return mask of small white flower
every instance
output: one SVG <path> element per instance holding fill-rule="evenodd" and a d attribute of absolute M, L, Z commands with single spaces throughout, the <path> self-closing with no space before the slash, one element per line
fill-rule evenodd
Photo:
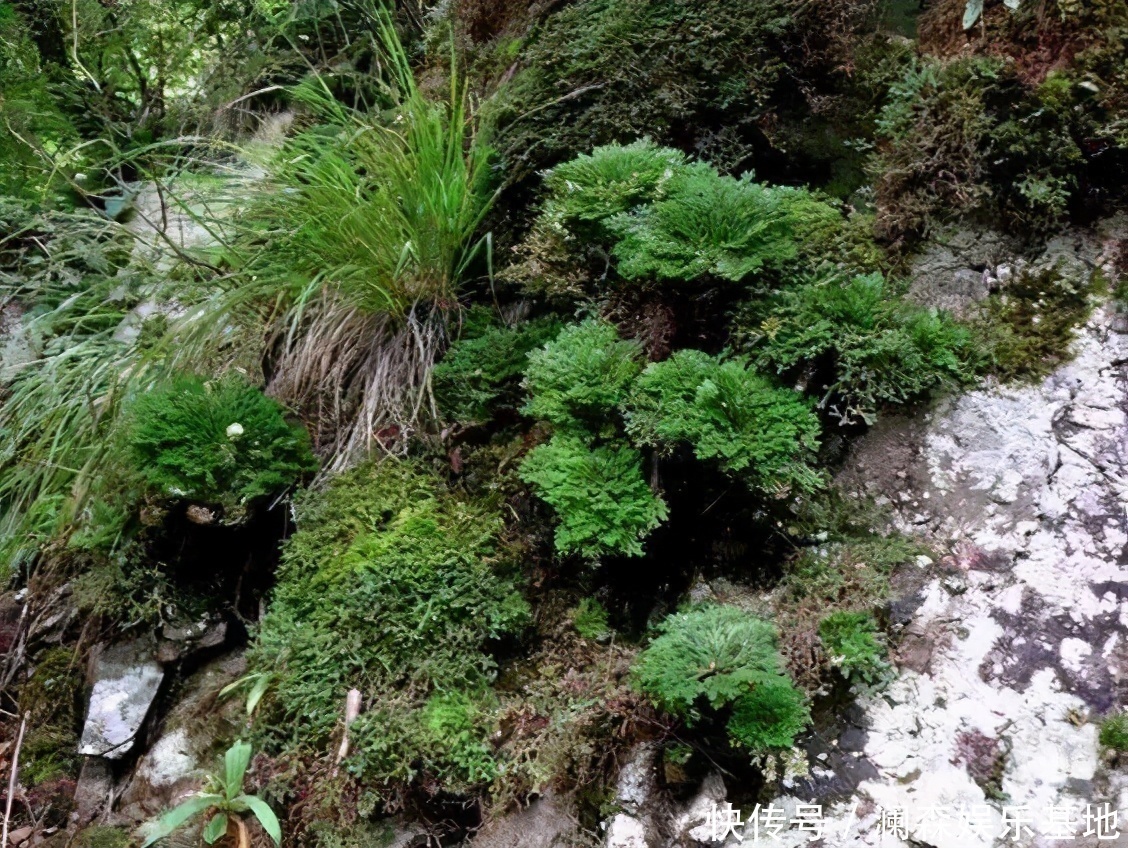
<path fill-rule="evenodd" d="M 226 434 L 229 439 L 233 440 L 243 435 L 244 429 L 242 425 L 236 422 L 229 425 L 226 429 Z"/>

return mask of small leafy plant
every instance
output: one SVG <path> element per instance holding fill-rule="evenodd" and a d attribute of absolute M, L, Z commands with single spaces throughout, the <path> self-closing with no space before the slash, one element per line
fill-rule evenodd
<path fill-rule="evenodd" d="M 149 485 L 166 496 L 223 504 L 227 508 L 245 507 L 250 500 L 280 491 L 317 467 L 304 429 L 285 420 L 283 407 L 234 375 L 210 381 L 188 375 L 140 396 L 134 404 L 130 443 L 138 470 Z"/>
<path fill-rule="evenodd" d="M 436 398 L 443 413 L 451 420 L 481 422 L 488 421 L 499 409 L 519 407 L 519 383 L 528 361 L 528 353 L 554 339 L 562 326 L 556 319 L 544 318 L 510 327 L 468 321 L 462 337 L 451 346 L 443 360 L 434 367 L 432 375 Z"/>
<path fill-rule="evenodd" d="M 785 673 L 777 646 L 777 632 L 773 625 L 732 606 L 710 604 L 671 615 L 659 626 L 659 634 L 639 657 L 634 669 L 637 685 L 660 708 L 684 719 L 691 725 L 701 720 L 706 710 L 728 712 L 727 728 L 731 742 L 756 752 L 793 745 L 794 739 L 809 723 L 809 712 L 802 696 Z"/>
<path fill-rule="evenodd" d="M 795 257 L 797 249 L 793 236 L 790 201 L 796 196 L 792 190 L 772 188 L 753 182 L 750 174 L 738 179 L 720 175 L 710 166 L 696 162 L 672 179 L 665 197 L 633 214 L 619 216 L 609 224 L 620 238 L 613 251 L 619 260 L 618 272 L 627 279 L 691 280 L 708 275 L 739 282 L 767 264 L 777 264 Z"/>
<path fill-rule="evenodd" d="M 524 385 L 531 396 L 523 411 L 528 415 L 548 422 L 558 429 L 565 428 L 575 432 L 588 431 L 596 434 L 605 429 L 609 418 L 625 398 L 630 384 L 641 370 L 639 345 L 633 341 L 621 339 L 614 325 L 593 318 L 563 329 L 555 339 L 529 355 Z"/>
<path fill-rule="evenodd" d="M 643 554 L 642 539 L 666 519 L 668 512 L 665 502 L 653 493 L 643 476 L 639 452 L 619 442 L 593 447 L 571 433 L 559 433 L 529 453 L 520 469 L 521 476 L 545 502 L 554 508 L 560 521 L 555 533 L 555 546 L 563 554 L 577 553 L 590 557 L 612 554 L 639 556 Z"/>
<path fill-rule="evenodd" d="M 860 612 L 838 611 L 826 616 L 819 625 L 819 635 L 833 665 L 837 666 L 848 680 L 854 681 L 858 680 L 867 685 L 879 684 L 891 668 L 885 657 L 885 650 L 878 637 L 879 630 L 871 614 Z"/>
<path fill-rule="evenodd" d="M 1128 752 L 1128 711 L 1122 711 L 1106 718 L 1101 722 L 1098 739 L 1101 746 L 1121 753 Z"/>
<path fill-rule="evenodd" d="M 873 273 L 843 281 L 833 276 L 781 291 L 767 301 L 753 304 L 750 310 L 759 320 L 757 326 L 748 333 L 758 366 L 806 384 L 809 391 L 821 394 L 820 405 L 844 423 L 873 422 L 880 406 L 906 404 L 938 388 L 967 381 L 974 375 L 978 357 L 970 331 L 945 314 L 907 305 L 894 296 L 881 274 Z"/>
<path fill-rule="evenodd" d="M 691 443 L 698 460 L 716 460 L 725 471 L 742 474 L 758 489 L 777 491 L 790 489 L 807 490 L 816 487 L 818 479 L 809 464 L 818 445 L 819 424 L 809 405 L 796 391 L 775 387 L 740 359 L 723 360 L 696 350 L 680 350 L 664 362 L 650 364 L 637 381 L 628 413 L 628 430 L 637 443 L 667 447 L 680 442 Z"/>
<path fill-rule="evenodd" d="M 558 165 L 545 174 L 545 188 L 549 194 L 543 220 L 551 226 L 602 225 L 614 216 L 655 200 L 673 176 L 685 168 L 686 158 L 682 151 L 657 146 L 646 138 L 628 145 L 613 144 L 595 148 L 590 154 L 582 154 L 571 160 Z"/>
<path fill-rule="evenodd" d="M 143 848 L 169 836 L 188 821 L 211 810 L 203 829 L 203 838 L 208 845 L 213 844 L 225 835 L 233 821 L 237 829 L 239 848 L 249 848 L 250 843 L 243 817 L 249 813 L 253 815 L 276 844 L 280 844 L 281 830 L 278 819 L 267 803 L 259 797 L 243 793 L 244 776 L 250 760 L 252 750 L 249 742 L 237 741 L 224 755 L 224 774 L 210 776 L 204 791 L 191 797 L 146 826 Z"/>

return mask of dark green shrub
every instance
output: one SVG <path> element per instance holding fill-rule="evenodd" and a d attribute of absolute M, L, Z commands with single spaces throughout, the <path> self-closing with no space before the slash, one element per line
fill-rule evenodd
<path fill-rule="evenodd" d="M 807 402 L 794 391 L 773 386 L 741 360 L 724 361 L 695 350 L 681 350 L 664 362 L 651 364 L 637 380 L 628 415 L 628 431 L 640 444 L 666 446 L 688 441 L 699 460 L 716 460 L 725 471 L 742 474 L 755 487 L 765 490 L 812 489 L 819 479 L 809 464 L 818 446 L 819 425 Z"/>
<path fill-rule="evenodd" d="M 273 602 L 263 621 L 252 652 L 252 667 L 276 676 L 263 706 L 270 717 L 265 728 L 276 746 L 328 747 L 350 687 L 362 691 L 366 711 L 357 723 L 354 770 L 369 780 L 407 782 L 422 771 L 454 789 L 488 781 L 492 771 L 483 745 L 493 721 L 485 694 L 497 668 L 487 649 L 489 641 L 520 630 L 528 619 L 528 607 L 518 590 L 512 553 L 498 541 L 503 525 L 494 507 L 455 496 L 434 476 L 408 463 L 387 460 L 343 474 L 326 490 L 304 494 L 298 501 L 298 532 L 286 543 Z"/>
<path fill-rule="evenodd" d="M 837 611 L 823 618 L 819 626 L 819 635 L 833 665 L 839 668 L 846 678 L 853 681 L 859 679 L 866 685 L 878 684 L 889 670 L 884 647 L 878 639 L 878 627 L 871 614 L 859 612 Z"/>
<path fill-rule="evenodd" d="M 589 319 L 563 329 L 555 339 L 529 355 L 524 385 L 531 397 L 523 409 L 525 413 L 560 428 L 586 428 L 597 433 L 606 428 L 608 420 L 623 400 L 631 383 L 641 369 L 639 345 L 633 341 L 621 339 L 614 325 L 595 319 Z"/>
<path fill-rule="evenodd" d="M 443 359 L 432 371 L 434 391 L 441 410 L 449 420 L 486 422 L 501 408 L 516 409 L 520 403 L 519 383 L 528 363 L 528 353 L 556 337 L 561 327 L 560 322 L 550 317 L 508 327 L 468 323 L 459 339 L 451 347 Z"/>
<path fill-rule="evenodd" d="M 1121 753 L 1128 752 L 1128 712 L 1122 712 L 1105 718 L 1101 723 L 1098 740 L 1101 746 Z"/>
<path fill-rule="evenodd" d="M 665 197 L 630 214 L 621 215 L 609 224 L 619 237 L 613 251 L 618 260 L 618 273 L 628 279 L 692 280 L 707 275 L 739 282 L 766 264 L 777 265 L 796 256 L 793 215 L 796 200 L 805 201 L 805 194 L 796 190 L 772 188 L 752 182 L 750 174 L 739 180 L 718 175 L 711 167 L 696 163 L 672 177 Z"/>
<path fill-rule="evenodd" d="M 1014 67 L 997 58 L 967 57 L 944 63 L 932 59 L 913 65 L 892 89 L 877 125 L 882 144 L 874 164 L 880 228 L 891 239 L 924 235 L 937 223 L 968 217 L 1023 230 L 1043 232 L 1064 218 L 1085 160 L 1071 130 L 1072 108 L 1048 89 L 1046 99 L 1019 79 Z"/>
<path fill-rule="evenodd" d="M 700 607 L 669 616 L 659 627 L 659 634 L 639 657 L 633 670 L 639 687 L 659 708 L 685 719 L 690 725 L 700 720 L 706 708 L 715 711 L 731 708 L 728 729 L 731 740 L 756 752 L 775 747 L 791 747 L 795 737 L 809 722 L 809 714 L 802 698 L 784 672 L 777 646 L 777 634 L 773 625 L 734 607 L 717 605 Z"/>
<path fill-rule="evenodd" d="M 148 484 L 165 495 L 238 507 L 246 505 L 251 499 L 275 493 L 293 484 L 303 474 L 317 469 L 305 430 L 286 421 L 281 405 L 234 375 L 210 381 L 197 377 L 180 377 L 137 398 L 132 409 L 133 421 L 129 439 L 139 471 Z"/>
<path fill-rule="evenodd" d="M 535 493 L 555 510 L 559 521 L 555 531 L 555 546 L 560 553 L 597 557 L 606 554 L 637 556 L 643 553 L 642 540 L 668 517 L 666 504 L 650 488 L 643 476 L 640 454 L 627 445 L 616 443 L 591 447 L 584 439 L 570 433 L 557 433 L 550 441 L 533 449 L 525 459 L 520 470 L 521 478 L 532 487 Z"/>
<path fill-rule="evenodd" d="M 753 304 L 740 321 L 746 326 L 760 322 L 746 337 L 759 365 L 786 377 L 803 381 L 810 391 L 821 394 L 820 405 L 844 421 L 873 421 L 880 406 L 888 404 L 905 404 L 943 386 L 967 381 L 974 375 L 978 357 L 970 332 L 945 314 L 907 305 L 896 297 L 880 274 L 871 274 L 842 281 L 834 277 L 780 291 L 767 300 Z"/>
<path fill-rule="evenodd" d="M 703 129 L 720 112 L 740 116 L 747 136 L 786 67 L 777 39 L 792 26 L 786 3 L 774 1 L 752 4 L 728 0 L 708 0 L 690 5 L 671 0 L 585 0 L 568 6 L 545 20 L 524 50 L 524 66 L 492 107 L 499 151 L 517 178 L 602 144 L 650 136 L 662 142 Z M 751 145 L 737 138 L 738 159 L 750 154 Z"/>

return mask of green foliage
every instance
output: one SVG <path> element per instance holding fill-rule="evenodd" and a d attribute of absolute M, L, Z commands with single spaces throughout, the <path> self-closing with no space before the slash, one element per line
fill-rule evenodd
<path fill-rule="evenodd" d="M 868 685 L 877 684 L 888 674 L 889 666 L 885 657 L 885 650 L 878 638 L 878 627 L 871 614 L 860 612 L 836 611 L 825 617 L 819 625 L 819 634 L 825 649 L 832 658 L 831 663 L 839 668 L 847 679 L 859 680 Z"/>
<path fill-rule="evenodd" d="M 75 838 L 75 844 L 80 848 L 128 848 L 132 843 L 128 828 L 105 825 L 92 825 L 78 832 Z"/>
<path fill-rule="evenodd" d="M 434 758 L 449 757 L 454 767 L 464 774 L 469 785 L 493 781 L 499 773 L 485 730 L 492 729 L 493 705 L 487 704 L 485 708 L 464 692 L 434 693 L 429 699 L 422 713 L 422 724 L 433 738 Z M 489 726 L 483 727 L 483 716 Z"/>
<path fill-rule="evenodd" d="M 483 422 L 491 419 L 499 408 L 516 409 L 519 405 L 519 382 L 527 364 L 529 353 L 551 341 L 561 330 L 560 322 L 552 318 L 543 318 L 507 327 L 476 320 L 465 325 L 462 336 L 451 346 L 444 358 L 432 371 L 435 394 L 441 410 L 450 420 Z"/>
<path fill-rule="evenodd" d="M 1058 266 L 1023 270 L 1000 292 L 992 294 L 983 304 L 975 323 L 975 329 L 987 354 L 990 370 L 1004 380 L 1041 378 L 1067 359 L 1076 329 L 1084 324 L 1091 312 L 1098 275 L 1086 269 L 1066 270 Z"/>
<path fill-rule="evenodd" d="M 410 63 L 387 11 L 380 6 L 373 22 L 387 68 L 385 87 L 395 117 L 390 121 L 346 109 L 323 88 L 324 82 L 306 84 L 295 93 L 317 112 L 323 123 L 287 141 L 271 164 L 276 189 L 261 198 L 251 239 L 270 233 L 269 248 L 259 253 L 248 273 L 289 279 L 298 274 L 335 285 L 352 301 L 367 310 L 402 316 L 419 302 L 449 306 L 456 301 L 460 279 L 486 242 L 473 238 L 493 199 L 487 185 L 489 152 L 478 138 L 465 87 L 452 60 L 449 100 L 444 104 L 427 99 L 416 87 Z"/>
<path fill-rule="evenodd" d="M 772 188 L 753 182 L 750 174 L 738 180 L 723 176 L 707 165 L 694 164 L 672 178 L 663 198 L 629 215 L 621 215 L 610 224 L 619 237 L 614 249 L 620 275 L 628 279 L 692 280 L 707 275 L 739 282 L 765 265 L 778 265 L 796 256 L 793 223 L 793 201 L 805 202 L 805 192 L 783 188 Z"/>
<path fill-rule="evenodd" d="M 820 405 L 845 422 L 861 420 L 872 423 L 880 406 L 906 404 L 942 387 L 963 383 L 974 375 L 978 357 L 970 331 L 944 314 L 908 305 L 896 298 L 880 274 L 870 274 L 843 281 L 833 276 L 776 293 L 766 301 L 753 303 L 739 322 L 753 328 L 746 336 L 760 366 L 807 384 L 808 390 L 822 393 Z"/>
<path fill-rule="evenodd" d="M 751 173 L 737 179 L 722 175 L 706 162 L 688 162 L 682 152 L 643 141 L 625 146 L 610 144 L 557 166 L 546 174 L 547 197 L 541 214 L 520 250 L 525 260 L 505 270 L 504 276 L 552 295 L 573 295 L 583 291 L 585 280 L 602 288 L 610 272 L 626 280 L 690 281 L 704 279 L 740 281 L 763 269 L 782 270 L 785 263 L 822 264 L 831 252 L 868 267 L 875 263 L 875 247 L 848 230 L 841 210 L 807 189 L 768 186 L 754 182 Z M 617 259 L 617 266 L 608 265 L 608 252 Z"/>
<path fill-rule="evenodd" d="M 1072 101 L 1063 104 L 1053 90 L 1032 90 L 1019 78 L 1013 66 L 997 58 L 966 57 L 947 63 L 929 60 L 914 64 L 892 88 L 878 123 L 878 133 L 884 142 L 874 163 L 880 227 L 891 238 L 917 237 L 932 230 L 936 223 L 968 216 L 981 221 L 1001 222 L 1025 233 L 1044 232 L 1065 217 L 1086 163 L 1075 138 L 1086 136 L 1074 126 L 1078 116 Z"/>
<path fill-rule="evenodd" d="M 565 432 L 554 435 L 550 441 L 533 449 L 524 460 L 520 470 L 521 477 L 556 512 L 560 522 L 555 531 L 555 549 L 564 554 L 578 553 L 591 558 L 611 553 L 638 557 L 643 553 L 642 539 L 668 517 L 667 504 L 653 493 L 643 476 L 640 454 L 628 446 L 617 443 L 592 447 L 578 436 Z"/>
<path fill-rule="evenodd" d="M 0 3 L 0 106 L 4 114 L 4 121 L 0 128 L 0 195 L 36 197 L 52 187 L 50 178 L 51 166 L 46 156 L 40 156 L 39 151 L 46 148 L 53 152 L 74 139 L 74 129 L 51 92 L 44 65 L 24 16 L 11 3 Z"/>
<path fill-rule="evenodd" d="M 738 359 L 724 361 L 695 350 L 681 350 L 666 361 L 649 365 L 637 381 L 628 412 L 628 431 L 638 444 L 666 446 L 687 441 L 700 460 L 717 460 L 725 471 L 740 473 L 755 487 L 767 491 L 812 489 L 819 481 L 809 464 L 818 445 L 819 423 L 801 396 L 788 389 L 777 388 Z"/>
<path fill-rule="evenodd" d="M 714 711 L 732 708 L 727 727 L 732 741 L 755 752 L 792 745 L 797 734 L 809 723 L 809 714 L 802 697 L 785 674 L 777 647 L 777 634 L 773 625 L 732 606 L 710 605 L 670 615 L 659 628 L 659 634 L 640 655 L 633 671 L 640 688 L 660 708 L 694 723 L 700 720 L 706 707 Z"/>
<path fill-rule="evenodd" d="M 474 746 L 488 737 L 491 717 L 479 695 L 492 681 L 497 666 L 488 651 L 490 641 L 519 631 L 528 619 L 528 608 L 518 589 L 512 553 L 499 542 L 503 522 L 493 506 L 457 497 L 435 476 L 410 463 L 388 460 L 344 473 L 323 491 L 305 493 L 297 502 L 298 531 L 286 542 L 273 603 L 262 624 L 251 656 L 251 669 L 276 675 L 258 711 L 271 744 L 286 750 L 329 746 L 348 690 L 359 688 L 367 709 L 356 725 L 355 757 L 349 766 L 368 781 L 409 783 L 420 771 L 453 788 L 486 781 L 488 773 Z M 477 704 L 473 712 L 474 739 L 463 736 L 465 724 L 451 721 L 452 709 L 463 703 L 460 692 Z M 435 740 L 456 732 L 461 740 L 454 750 Z M 430 701 L 437 691 L 446 700 Z"/>
<path fill-rule="evenodd" d="M 230 818 L 240 818 L 249 812 L 257 819 L 277 846 L 281 840 L 281 828 L 277 817 L 267 803 L 257 796 L 244 794 L 242 790 L 245 773 L 250 761 L 251 744 L 237 740 L 225 753 L 223 772 L 209 777 L 205 789 L 143 826 L 144 848 L 166 838 L 196 816 L 211 810 L 203 829 L 203 840 L 210 845 L 226 835 Z M 240 829 L 243 823 L 236 821 Z"/>
<path fill-rule="evenodd" d="M 755 753 L 776 749 L 790 748 L 794 745 L 796 737 L 802 733 L 810 723 L 810 714 L 802 693 L 785 677 L 781 676 L 778 680 L 765 682 L 752 688 L 750 692 L 734 701 L 732 715 L 727 724 L 728 731 L 734 743 Z"/>
<path fill-rule="evenodd" d="M 639 345 L 633 341 L 621 339 L 614 325 L 595 319 L 588 319 L 583 322 L 565 327 L 554 340 L 529 355 L 524 385 L 531 396 L 523 411 L 528 415 L 548 422 L 558 428 L 573 429 L 587 428 L 597 433 L 606 428 L 606 423 L 625 397 L 631 382 L 641 370 Z"/>
<path fill-rule="evenodd" d="M 499 147 L 510 170 L 519 177 L 602 144 L 649 136 L 663 143 L 690 135 L 686 148 L 717 130 L 717 114 L 739 116 L 735 142 L 738 159 L 750 153 L 747 129 L 765 112 L 768 99 L 786 70 L 780 39 L 793 25 L 788 4 L 775 1 L 751 4 L 729 0 L 705 0 L 688 6 L 674 0 L 582 0 L 548 17 L 524 50 L 524 67 L 504 90 L 493 109 Z"/>
<path fill-rule="evenodd" d="M 33 786 L 62 777 L 72 779 L 77 777 L 82 758 L 77 754 L 78 740 L 77 730 L 81 726 L 85 693 L 82 670 L 72 648 L 59 646 L 46 650 L 35 658 L 33 675 L 19 688 L 19 713 L 28 716 L 29 721 L 20 761 L 20 773 L 25 785 Z"/>
<path fill-rule="evenodd" d="M 280 405 L 234 375 L 208 382 L 198 377 L 182 377 L 138 397 L 133 406 L 130 442 L 139 471 L 148 484 L 167 496 L 243 507 L 256 498 L 276 493 L 293 484 L 304 473 L 317 469 L 305 430 L 286 421 Z"/>
<path fill-rule="evenodd" d="M 585 639 L 597 640 L 605 636 L 610 632 L 610 628 L 607 610 L 596 600 L 590 597 L 584 597 L 572 614 L 572 620 L 577 632 Z"/>
<path fill-rule="evenodd" d="M 657 146 L 647 138 L 627 145 L 610 144 L 595 148 L 590 154 L 582 154 L 549 170 L 545 175 L 544 188 L 549 197 L 544 210 L 544 220 L 551 226 L 573 226 L 578 223 L 603 224 L 615 216 L 651 202 L 659 196 L 667 184 L 686 167 L 686 156 L 677 150 Z"/>
<path fill-rule="evenodd" d="M 1121 753 L 1128 752 L 1128 712 L 1123 711 L 1106 718 L 1101 722 L 1098 739 L 1101 746 Z"/>

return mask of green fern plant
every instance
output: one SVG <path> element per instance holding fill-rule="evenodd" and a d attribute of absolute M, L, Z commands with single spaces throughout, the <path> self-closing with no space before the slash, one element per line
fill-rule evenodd
<path fill-rule="evenodd" d="M 519 407 L 519 383 L 528 362 L 528 354 L 552 340 L 560 331 L 561 323 L 553 318 L 537 319 L 510 327 L 494 325 L 473 314 L 464 326 L 463 333 L 433 370 L 432 377 L 435 393 L 440 409 L 449 420 L 486 422 L 501 408 L 515 409 Z"/>
<path fill-rule="evenodd" d="M 903 405 L 945 386 L 961 384 L 974 376 L 979 356 L 970 331 L 945 314 L 909 305 L 897 298 L 881 275 L 876 273 L 842 280 L 832 276 L 780 292 L 749 310 L 758 324 L 747 335 L 758 366 L 807 384 L 809 391 L 820 393 L 820 406 L 847 423 L 861 421 L 872 423 L 881 405 Z"/>
<path fill-rule="evenodd" d="M 725 605 L 708 605 L 673 614 L 658 627 L 658 635 L 640 655 L 633 670 L 637 686 L 661 709 L 685 719 L 692 726 L 708 712 L 728 711 L 727 729 L 731 740 L 756 752 L 777 747 L 791 747 L 797 734 L 809 723 L 809 713 L 802 697 L 785 673 L 777 645 L 776 627 L 737 608 Z"/>
<path fill-rule="evenodd" d="M 551 226 L 573 226 L 577 224 L 603 224 L 614 216 L 650 202 L 657 198 L 666 184 L 686 167 L 686 157 L 681 151 L 656 145 L 647 138 L 628 145 L 611 144 L 595 148 L 591 153 L 557 165 L 545 174 L 544 187 L 549 197 L 545 207 L 543 219 Z"/>
<path fill-rule="evenodd" d="M 748 174 L 740 179 L 722 176 L 705 163 L 695 163 L 671 178 L 663 198 L 632 213 L 619 215 L 608 224 L 619 238 L 612 251 L 618 260 L 618 273 L 628 279 L 691 280 L 707 275 L 740 282 L 767 264 L 779 264 L 796 256 L 797 249 L 793 236 L 791 192 L 756 184 Z"/>
<path fill-rule="evenodd" d="M 765 491 L 810 490 L 818 486 L 818 477 L 810 465 L 818 445 L 819 424 L 808 403 L 793 390 L 777 388 L 739 359 L 723 360 L 696 350 L 682 350 L 660 363 L 651 363 L 636 382 L 627 414 L 628 431 L 638 444 L 668 447 L 683 441 L 691 444 L 699 460 L 716 460 L 725 471 L 742 474 L 755 487 Z"/>
<path fill-rule="evenodd" d="M 858 681 L 867 686 L 877 685 L 885 678 L 890 668 L 884 647 L 878 637 L 879 631 L 872 615 L 862 612 L 838 611 L 827 616 L 819 623 L 819 636 L 832 662 L 848 680 Z"/>
<path fill-rule="evenodd" d="M 286 421 L 281 406 L 235 375 L 208 382 L 196 376 L 181 377 L 138 397 L 133 407 L 130 441 L 139 473 L 151 486 L 167 496 L 219 503 L 233 509 L 246 506 L 251 500 L 283 490 L 303 474 L 317 469 L 305 430 Z"/>
<path fill-rule="evenodd" d="M 608 423 L 625 397 L 631 383 L 641 370 L 641 350 L 636 341 L 621 339 L 613 324 L 595 319 L 588 320 L 564 328 L 555 339 L 529 354 L 524 386 L 531 396 L 523 410 L 527 415 L 576 432 L 588 431 L 597 434 L 607 430 Z"/>
<path fill-rule="evenodd" d="M 249 848 L 250 842 L 243 819 L 248 813 L 254 816 L 275 843 L 280 845 L 281 829 L 277 816 L 266 802 L 257 796 L 243 793 L 243 782 L 253 749 L 249 743 L 238 741 L 225 753 L 223 774 L 209 777 L 205 789 L 143 827 L 144 840 L 141 846 L 145 848 L 170 835 L 193 818 L 210 811 L 203 829 L 203 840 L 210 845 L 226 835 L 232 821 L 237 828 L 238 848 Z"/>
<path fill-rule="evenodd" d="M 559 521 L 555 531 L 555 546 L 560 553 L 597 557 L 607 554 L 639 556 L 643 553 L 642 540 L 668 517 L 666 503 L 653 493 L 643 476 L 640 455 L 627 445 L 616 443 L 592 447 L 578 436 L 570 433 L 557 433 L 550 441 L 537 447 L 525 458 L 520 469 L 520 477 L 532 487 L 535 493 L 555 510 Z"/>

